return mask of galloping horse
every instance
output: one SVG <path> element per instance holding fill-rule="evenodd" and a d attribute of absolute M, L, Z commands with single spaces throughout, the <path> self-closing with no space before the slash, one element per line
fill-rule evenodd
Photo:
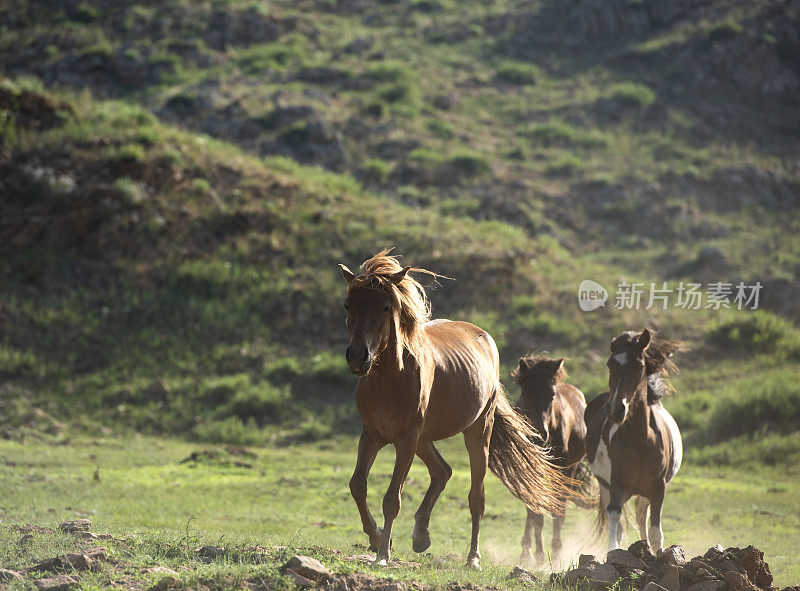
<path fill-rule="evenodd" d="M 512 374 L 521 387 L 521 396 L 515 408 L 529 419 L 531 424 L 541 436 L 543 444 L 549 447 L 554 463 L 569 477 L 574 479 L 581 459 L 585 456 L 586 427 L 583 418 L 586 403 L 583 393 L 573 385 L 564 382 L 567 376 L 563 359 L 553 359 L 541 356 L 530 355 L 519 359 L 519 366 Z M 531 562 L 533 558 L 531 551 L 531 530 L 534 530 L 536 546 L 536 562 L 543 562 L 545 558 L 542 535 L 544 515 L 528 509 L 520 559 L 521 564 Z M 561 536 L 566 500 L 561 511 L 553 517 L 552 559 L 556 562 L 562 547 Z"/>
<path fill-rule="evenodd" d="M 589 402 L 585 412 L 587 431 L 587 457 L 600 486 L 599 524 L 603 525 L 607 518 L 609 526 L 609 549 L 619 548 L 622 542 L 621 509 L 630 497 L 636 495 L 636 517 L 640 538 L 649 543 L 654 552 L 662 548 L 661 512 L 667 483 L 677 474 L 682 458 L 682 440 L 676 423 L 660 402 L 661 397 L 672 389 L 667 377 L 669 370 L 674 368 L 669 356 L 684 348 L 680 342 L 657 339 L 646 329 L 639 333 L 628 330 L 612 340 L 610 357 L 608 361 L 610 390 Z M 649 505 L 649 530 L 646 524 Z"/>
<path fill-rule="evenodd" d="M 444 320 L 430 321 L 430 308 L 422 285 L 409 275 L 416 273 L 436 274 L 418 268 L 402 267 L 386 249 L 364 262 L 360 276 L 339 265 L 348 284 L 345 305 L 350 342 L 345 353 L 351 372 L 360 378 L 354 395 L 363 426 L 350 488 L 372 549 L 377 550 L 376 565 L 386 565 L 390 557 L 392 525 L 400 509 L 402 487 L 416 453 L 430 473 L 431 483 L 415 516 L 415 526 L 412 534 L 413 548 L 418 553 L 430 547 L 429 522 L 432 508 L 453 472 L 434 446 L 434 442 L 463 432 L 470 463 L 471 487 L 467 498 L 473 524 L 467 566 L 480 569 L 479 532 L 485 505 L 484 478 L 488 467 L 531 510 L 557 512 L 565 495 L 571 495 L 567 479 L 550 462 L 545 451 L 533 442 L 537 433 L 509 406 L 499 381 L 499 355 L 494 340 L 486 332 L 470 323 Z M 391 442 L 397 454 L 390 483 L 383 500 L 384 527 L 380 531 L 367 506 L 367 476 L 379 450 Z"/>

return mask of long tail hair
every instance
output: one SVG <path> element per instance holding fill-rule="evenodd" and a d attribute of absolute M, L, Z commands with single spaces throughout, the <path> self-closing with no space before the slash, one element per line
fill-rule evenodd
<path fill-rule="evenodd" d="M 581 484 L 565 475 L 562 470 L 553 464 L 545 448 L 535 442 L 540 438 L 527 419 L 512 408 L 502 390 L 498 387 L 493 429 L 490 441 L 488 464 L 490 470 L 509 490 L 517 498 L 533 511 L 540 514 L 547 513 L 561 516 L 565 510 L 566 502 L 582 496 L 578 491 Z"/>

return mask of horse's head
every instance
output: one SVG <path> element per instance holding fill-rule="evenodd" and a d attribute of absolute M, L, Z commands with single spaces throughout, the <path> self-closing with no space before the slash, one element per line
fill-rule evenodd
<path fill-rule="evenodd" d="M 628 410 L 635 396 L 644 385 L 646 376 L 645 352 L 650 343 L 651 333 L 645 328 L 641 333 L 630 331 L 623 333 L 612 341 L 611 348 L 611 355 L 608 360 L 607 364 L 609 368 L 609 387 L 611 394 L 608 408 L 610 417 L 613 423 L 620 424 L 627 418 Z"/>
<path fill-rule="evenodd" d="M 370 283 L 359 282 L 357 277 L 344 265 L 340 265 L 341 271 L 348 284 L 348 291 L 344 306 L 347 313 L 347 325 L 350 337 L 350 341 L 346 351 L 346 359 L 352 373 L 358 376 L 364 376 L 369 372 L 376 357 L 386 349 L 392 339 L 393 332 L 396 341 L 399 337 L 400 312 L 397 308 L 397 300 L 391 296 L 392 291 L 379 288 Z M 411 267 L 406 267 L 386 277 L 390 284 L 399 285 Z"/>
<path fill-rule="evenodd" d="M 522 387 L 524 383 L 531 383 L 535 382 L 536 385 L 554 385 L 563 382 L 567 376 L 564 367 L 565 358 L 559 358 L 555 359 L 536 355 L 529 355 L 519 359 L 518 368 L 512 372 L 512 378 L 513 376 Z"/>

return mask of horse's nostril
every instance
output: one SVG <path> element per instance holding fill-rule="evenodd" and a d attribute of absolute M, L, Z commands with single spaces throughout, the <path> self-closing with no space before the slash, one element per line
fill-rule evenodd
<path fill-rule="evenodd" d="M 363 358 L 362 360 L 363 362 L 367 362 L 369 355 L 369 351 L 365 347 L 364 352 Z"/>
<path fill-rule="evenodd" d="M 349 345 L 346 350 L 346 361 L 348 361 L 349 363 L 350 359 L 351 348 Z"/>

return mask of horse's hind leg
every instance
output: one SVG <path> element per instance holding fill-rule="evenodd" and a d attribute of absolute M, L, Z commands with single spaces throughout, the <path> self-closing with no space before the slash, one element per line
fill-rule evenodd
<path fill-rule="evenodd" d="M 647 511 L 650 503 L 648 499 L 642 496 L 636 496 L 635 501 L 636 515 L 637 525 L 641 540 L 648 541 L 647 522 Z"/>
<path fill-rule="evenodd" d="M 351 492 L 360 514 L 363 530 L 369 536 L 370 549 L 376 551 L 381 541 L 381 533 L 378 529 L 376 522 L 369 510 L 367 502 L 367 478 L 378 452 L 385 444 L 368 431 L 363 430 L 359 441 L 357 461 L 354 472 L 349 484 Z"/>
<path fill-rule="evenodd" d="M 471 544 L 466 566 L 480 570 L 479 536 L 481 520 L 485 510 L 485 491 L 484 482 L 488 465 L 489 448 L 493 424 L 494 403 L 490 403 L 479 418 L 469 427 L 464 432 L 464 438 L 470 460 L 471 484 L 468 500 L 472 521 Z"/>
<path fill-rule="evenodd" d="M 415 525 L 412 535 L 412 547 L 415 552 L 423 552 L 429 548 L 431 544 L 430 535 L 428 529 L 431 512 L 438 498 L 452 474 L 452 469 L 441 456 L 432 442 L 420 443 L 415 453 L 425 464 L 428 469 L 431 480 L 430 485 L 421 504 L 415 515 Z"/>
<path fill-rule="evenodd" d="M 536 547 L 536 563 L 542 563 L 545 557 L 543 547 L 543 538 L 542 534 L 544 521 L 544 516 L 527 509 L 527 514 L 525 528 L 522 540 L 522 551 L 519 562 L 525 566 L 534 562 L 534 557 L 531 551 L 531 546 L 532 542 L 531 535 L 532 529 L 534 535 Z"/>
<path fill-rule="evenodd" d="M 555 564 L 560 558 L 560 553 L 562 548 L 561 533 L 565 518 L 565 512 L 566 508 L 564 507 L 561 513 L 553 516 L 553 526 L 552 549 L 552 560 Z"/>

